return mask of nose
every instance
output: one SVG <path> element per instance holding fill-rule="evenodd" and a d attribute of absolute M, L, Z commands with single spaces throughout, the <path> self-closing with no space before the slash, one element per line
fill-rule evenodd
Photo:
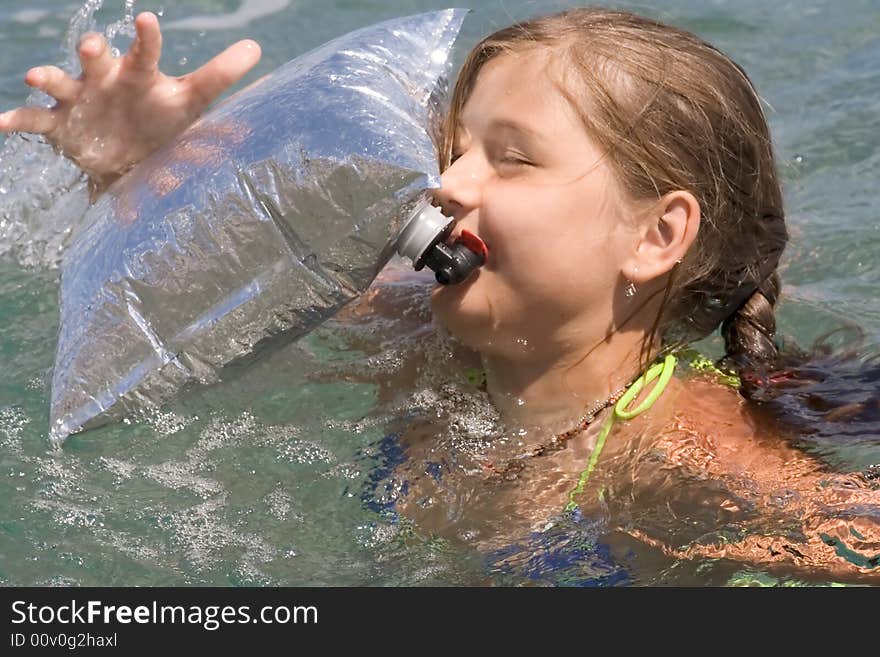
<path fill-rule="evenodd" d="M 451 164 L 443 173 L 441 177 L 441 188 L 433 191 L 433 197 L 435 202 L 447 216 L 460 220 L 472 210 L 479 206 L 482 193 L 483 172 L 479 159 L 475 153 L 465 153 Z"/>

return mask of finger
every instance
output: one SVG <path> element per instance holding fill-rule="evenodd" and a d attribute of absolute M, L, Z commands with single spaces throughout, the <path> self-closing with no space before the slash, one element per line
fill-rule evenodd
<path fill-rule="evenodd" d="M 23 107 L 0 114 L 0 132 L 25 132 L 39 134 L 46 134 L 53 131 L 57 123 L 57 114 L 51 110 L 37 107 Z"/>
<path fill-rule="evenodd" d="M 208 105 L 212 101 L 227 88 L 236 82 L 243 76 L 259 61 L 261 54 L 260 46 L 252 40 L 243 40 L 234 44 L 186 77 L 191 89 L 204 105 Z"/>
<path fill-rule="evenodd" d="M 84 76 L 86 78 L 99 79 L 107 75 L 112 68 L 113 64 L 113 58 L 107 43 L 101 34 L 91 33 L 84 36 L 79 45 L 79 54 Z"/>
<path fill-rule="evenodd" d="M 57 66 L 42 66 L 30 69 L 25 76 L 25 82 L 30 86 L 45 92 L 60 102 L 71 101 L 79 94 L 81 83 L 73 79 Z"/>
<path fill-rule="evenodd" d="M 143 12 L 137 16 L 135 21 L 136 37 L 129 51 L 125 57 L 126 65 L 133 70 L 146 73 L 150 73 L 157 70 L 161 54 L 162 42 L 162 37 L 157 16 L 150 12 Z"/>

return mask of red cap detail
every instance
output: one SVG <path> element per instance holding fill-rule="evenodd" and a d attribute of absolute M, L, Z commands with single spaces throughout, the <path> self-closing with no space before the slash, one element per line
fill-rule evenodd
<path fill-rule="evenodd" d="M 484 263 L 487 259 L 488 255 L 488 250 L 485 244 L 481 238 L 467 230 L 462 230 L 461 233 L 456 241 L 462 243 L 467 248 L 476 254 L 481 256 Z"/>

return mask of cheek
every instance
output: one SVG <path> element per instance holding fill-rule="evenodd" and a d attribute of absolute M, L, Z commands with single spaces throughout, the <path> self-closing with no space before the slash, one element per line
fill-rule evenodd
<path fill-rule="evenodd" d="M 605 258 L 605 237 L 590 232 L 585 219 L 576 215 L 570 208 L 553 202 L 539 203 L 535 198 L 530 206 L 487 208 L 481 216 L 481 234 L 490 246 L 490 255 L 487 267 L 497 275 L 498 280 L 506 282 L 514 289 L 554 287 L 570 283 L 573 274 L 585 268 L 591 268 Z"/>
<path fill-rule="evenodd" d="M 617 265 L 618 240 L 610 218 L 596 202 L 596 196 L 567 195 L 571 188 L 547 187 L 516 188 L 511 185 L 485 194 L 475 224 L 463 224 L 464 228 L 475 232 L 488 244 L 489 256 L 487 263 L 474 278 L 460 285 L 434 288 L 431 299 L 433 312 L 439 321 L 458 337 L 476 348 L 477 333 L 488 331 L 504 331 L 512 326 L 521 327 L 535 323 L 562 321 L 601 301 L 613 287 L 619 272 Z"/>

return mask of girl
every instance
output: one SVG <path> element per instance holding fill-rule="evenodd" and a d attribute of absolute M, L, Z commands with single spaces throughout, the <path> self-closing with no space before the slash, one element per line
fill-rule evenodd
<path fill-rule="evenodd" d="M 824 473 L 822 464 L 782 442 L 779 430 L 752 413 L 740 391 L 724 383 L 724 374 L 672 377 L 676 349 L 721 327 L 729 362 L 747 383 L 758 380 L 776 359 L 773 311 L 780 285 L 776 267 L 788 237 L 770 137 L 757 93 L 743 71 L 719 51 L 687 32 L 624 12 L 584 8 L 520 23 L 484 38 L 468 56 L 455 87 L 440 149 L 443 178 L 435 203 L 456 222 L 452 240 L 465 229 L 479 236 L 489 249 L 487 263 L 463 284 L 432 289 L 432 315 L 481 363 L 480 382 L 508 430 L 493 442 L 437 445 L 436 432 L 410 427 L 405 438 L 404 486 L 393 502 L 424 531 L 467 540 L 497 552 L 513 538 L 546 532 L 562 514 L 602 519 L 604 538 L 618 561 L 634 566 L 649 555 L 680 560 L 718 558 L 815 576 L 862 580 L 880 575 L 879 494 L 863 476 Z M 0 130 L 39 132 L 87 173 L 93 196 L 187 125 L 224 89 L 242 77 L 259 59 L 258 45 L 241 41 L 187 77 L 170 78 L 157 71 L 162 41 L 156 17 L 146 12 L 136 19 L 137 38 L 126 56 L 114 58 L 100 35 L 85 36 L 79 50 L 84 75 L 74 80 L 53 66 L 31 69 L 24 80 L 58 99 L 54 109 L 21 108 L 0 115 Z M 401 274 L 388 269 L 379 285 L 348 313 L 349 319 L 386 307 L 385 290 L 399 283 Z"/>

